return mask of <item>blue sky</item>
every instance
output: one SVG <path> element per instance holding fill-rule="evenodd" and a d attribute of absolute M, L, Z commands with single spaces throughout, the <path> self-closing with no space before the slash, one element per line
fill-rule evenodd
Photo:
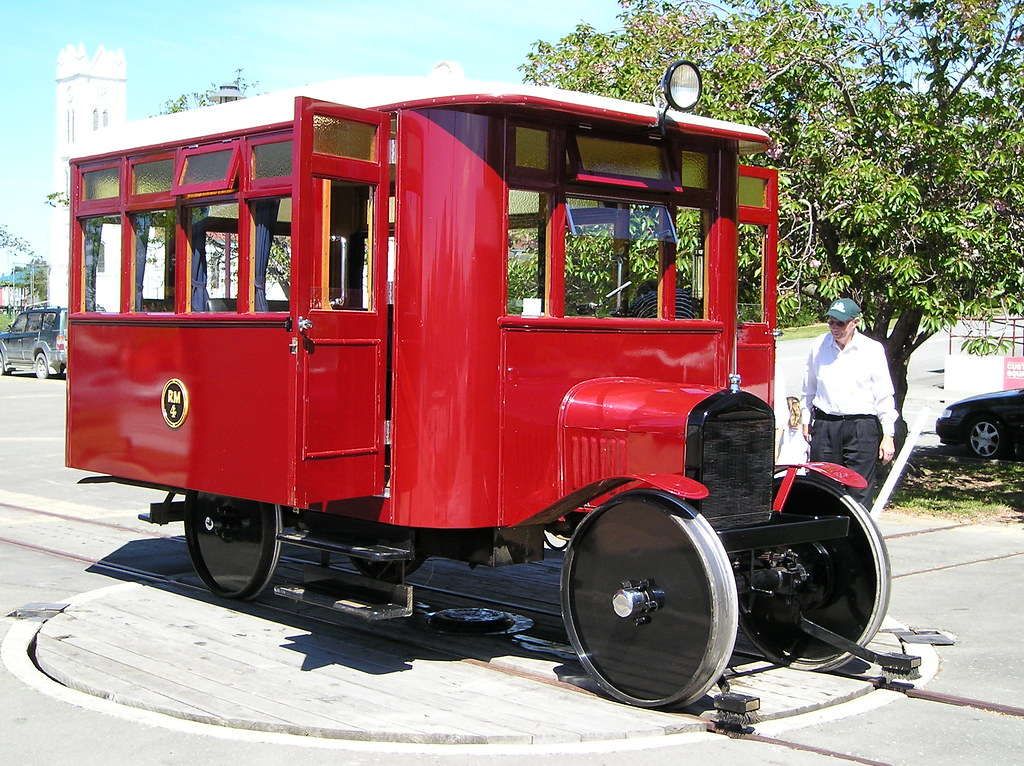
<path fill-rule="evenodd" d="M 49 210 L 44 200 L 51 191 L 55 130 L 55 82 L 57 57 L 66 46 L 83 43 L 91 59 L 99 46 L 125 52 L 128 77 L 128 119 L 140 119 L 158 113 L 167 100 L 232 80 L 237 69 L 260 93 L 348 76 L 426 74 L 437 60 L 458 60 L 469 78 L 518 82 L 520 66 L 536 40 L 555 42 L 584 21 L 603 31 L 619 26 L 617 0 L 359 0 L 223 0 L 155 2 L 144 0 L 0 0 L 0 75 L 4 84 L 4 107 L 0 127 L 4 157 L 0 177 L 0 221 L 11 233 L 28 241 L 36 254 L 49 258 Z M 0 273 L 27 259 L 0 252 Z"/>

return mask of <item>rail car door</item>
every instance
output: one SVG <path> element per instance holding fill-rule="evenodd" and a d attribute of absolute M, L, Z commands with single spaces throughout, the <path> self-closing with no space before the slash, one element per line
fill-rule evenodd
<path fill-rule="evenodd" d="M 293 149 L 298 236 L 294 238 L 291 308 L 298 374 L 297 396 L 298 450 L 296 485 L 297 503 L 314 507 L 341 499 L 382 494 L 384 486 L 385 386 L 387 343 L 387 294 L 386 290 L 389 180 L 389 115 L 300 97 L 296 101 L 296 141 Z"/>
<path fill-rule="evenodd" d="M 759 167 L 739 166 L 739 181 L 737 320 L 739 324 L 737 343 L 737 365 L 745 389 L 772 403 L 773 393 L 769 384 L 774 376 L 776 309 L 776 267 L 778 230 L 777 217 L 777 171 Z"/>

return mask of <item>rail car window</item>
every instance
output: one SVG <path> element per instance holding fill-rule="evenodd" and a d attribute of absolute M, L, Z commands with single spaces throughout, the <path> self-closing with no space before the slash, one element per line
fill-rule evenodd
<path fill-rule="evenodd" d="M 738 321 L 758 323 L 767 321 L 765 313 L 764 288 L 764 275 L 763 271 L 766 228 L 762 226 L 742 223 L 739 227 L 738 268 L 738 284 L 737 313 Z"/>
<path fill-rule="evenodd" d="M 665 149 L 661 145 L 632 143 L 589 136 L 577 135 L 576 140 L 583 172 L 590 175 L 609 175 L 668 180 L 672 177 L 669 171 Z"/>
<path fill-rule="evenodd" d="M 287 176 L 292 173 L 292 140 L 253 145 L 252 150 L 252 179 L 263 179 Z"/>
<path fill-rule="evenodd" d="M 83 241 L 83 268 L 84 312 L 115 313 L 120 311 L 121 279 L 121 217 L 117 215 L 91 217 L 82 221 Z"/>
<path fill-rule="evenodd" d="M 133 238 L 132 236 L 134 278 L 133 282 L 134 292 L 132 303 L 135 312 L 173 312 L 175 289 L 175 243 L 176 215 L 174 210 L 159 210 L 133 214 L 132 219 Z"/>
<path fill-rule="evenodd" d="M 289 197 L 253 200 L 250 204 L 253 229 L 251 240 L 253 253 L 253 307 L 256 312 L 288 311 L 291 288 L 291 240 L 292 202 Z"/>
<path fill-rule="evenodd" d="M 515 166 L 535 170 L 547 170 L 549 166 L 549 147 L 550 139 L 548 131 L 521 126 L 517 126 L 515 130 L 515 147 L 514 162 Z"/>
<path fill-rule="evenodd" d="M 318 153 L 370 162 L 376 162 L 376 125 L 315 113 L 313 129 L 313 151 Z"/>
<path fill-rule="evenodd" d="M 547 241 L 548 197 L 542 193 L 520 190 L 509 190 L 508 210 L 507 313 L 511 315 L 537 316 L 546 313 L 544 302 Z"/>
<path fill-rule="evenodd" d="M 183 155 L 175 193 L 186 194 L 205 192 L 225 191 L 234 187 L 237 174 L 239 146 L 235 143 L 224 148 L 219 145 L 215 147 L 202 147 L 185 151 Z"/>
<path fill-rule="evenodd" d="M 566 202 L 567 224 L 565 243 L 565 316 L 630 316 L 633 302 L 643 298 L 643 303 L 635 310 L 648 303 L 651 281 L 656 285 L 665 261 L 666 247 L 676 243 L 675 229 L 667 208 L 663 205 L 641 204 L 569 197 Z"/>
<path fill-rule="evenodd" d="M 120 186 L 119 167 L 110 167 L 82 173 L 83 186 L 82 191 L 82 200 L 87 201 L 115 198 L 120 194 Z"/>
<path fill-rule="evenodd" d="M 174 171 L 174 158 L 169 158 L 150 162 L 137 162 L 132 165 L 132 195 L 141 195 L 156 194 L 170 191 L 173 185 Z"/>
<path fill-rule="evenodd" d="M 761 208 L 765 207 L 766 203 L 767 187 L 767 179 L 751 176 L 739 176 L 738 198 L 739 204 L 749 206 Z"/>
<path fill-rule="evenodd" d="M 329 223 L 327 240 L 323 243 L 324 261 L 322 267 L 321 285 L 315 286 L 311 305 L 317 308 L 366 311 L 372 309 L 372 276 L 373 240 L 371 224 L 373 220 L 374 191 L 372 186 L 340 181 L 325 181 Z"/>
<path fill-rule="evenodd" d="M 190 277 L 191 281 L 190 307 L 193 312 L 222 311 L 235 311 L 237 307 L 238 269 L 238 203 L 226 203 L 187 208 Z"/>
<path fill-rule="evenodd" d="M 675 259 L 676 263 L 675 276 L 677 289 L 688 290 L 691 303 L 691 316 L 683 316 L 677 311 L 676 318 L 704 318 L 705 296 L 705 258 L 708 227 L 708 216 L 704 210 L 692 208 L 678 208 L 675 217 L 678 240 Z"/>
<path fill-rule="evenodd" d="M 701 189 L 708 189 L 709 177 L 709 169 L 708 156 L 702 153 L 683 151 L 681 155 L 680 173 L 682 186 Z"/>

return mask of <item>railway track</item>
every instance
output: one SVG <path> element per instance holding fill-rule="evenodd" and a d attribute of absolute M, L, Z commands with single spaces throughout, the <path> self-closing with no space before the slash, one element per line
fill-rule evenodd
<path fill-rule="evenodd" d="M 159 571 L 113 559 L 109 555 L 72 550 L 73 546 L 57 541 L 46 545 L 31 539 L 39 534 L 0 535 L 0 543 L 78 562 L 121 578 L 172 585 L 176 588 L 206 594 L 206 588 L 194 582 L 183 537 L 147 527 L 140 528 L 114 522 L 39 509 L 10 503 L 0 503 L 0 513 L 20 523 L 4 526 L 9 530 L 31 530 L 34 524 L 59 522 L 64 530 L 75 527 L 102 531 L 108 534 L 108 545 L 118 546 L 143 537 L 157 540 L 174 548 L 180 555 L 181 566 L 175 571 Z M 556 605 L 545 606 L 516 600 L 489 597 L 434 582 L 440 573 L 430 571 L 429 563 L 418 575 L 417 591 L 429 604 L 417 603 L 417 609 L 421 613 L 457 605 L 466 605 L 511 612 L 531 619 L 541 628 L 523 632 L 524 645 L 531 650 L 566 656 L 572 654 L 560 625 L 560 616 Z M 916 688 L 910 685 L 877 678 L 871 681 L 876 688 L 903 694 L 907 699 L 959 708 L 968 708 L 1024 719 L 1024 708 L 986 700 Z M 752 730 L 721 727 L 710 721 L 704 721 L 707 730 L 738 739 L 745 739 L 828 756 L 852 763 L 873 764 L 884 763 L 824 748 L 811 747 L 784 737 L 764 736 Z M 584 695 L 594 696 L 595 692 L 577 685 L 554 680 L 490 660 L 467 656 L 463 648 L 456 645 L 447 653 L 450 658 L 500 673 L 514 675 L 537 683 L 550 684 Z M 259 602 L 260 608 L 292 619 L 298 612 L 304 620 L 336 629 L 338 620 L 309 609 L 296 609 L 271 596 Z M 558 562 L 539 565 L 543 576 L 557 583 Z M 346 620 L 345 629 L 372 634 L 375 628 Z M 282 556 L 286 565 L 300 566 L 308 560 L 299 555 Z M 434 641 L 428 643 L 432 651 L 438 652 L 438 643 Z M 75 538 L 73 531 L 65 540 Z"/>

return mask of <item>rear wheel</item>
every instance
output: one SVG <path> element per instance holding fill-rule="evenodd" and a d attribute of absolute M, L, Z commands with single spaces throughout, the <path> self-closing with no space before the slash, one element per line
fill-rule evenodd
<path fill-rule="evenodd" d="M 200 579 L 217 595 L 247 600 L 259 594 L 268 584 L 277 564 L 280 548 L 277 536 L 281 529 L 280 508 L 275 505 L 211 494 L 190 491 L 186 494 L 184 523 L 186 540 L 191 560 Z"/>
<path fill-rule="evenodd" d="M 1005 457 L 1009 453 L 1010 441 L 1006 427 L 997 419 L 990 416 L 981 416 L 972 420 L 968 428 L 967 447 L 971 454 L 977 457 L 985 459 L 993 459 Z"/>
<path fill-rule="evenodd" d="M 561 595 L 563 617 L 572 644 L 582 663 L 597 683 L 615 698 L 639 707 L 678 707 L 699 699 L 723 673 L 733 648 L 737 626 L 736 586 L 728 557 L 711 525 L 681 500 L 659 492 L 639 491 L 619 495 L 586 516 L 570 539 L 562 570 Z"/>
<path fill-rule="evenodd" d="M 38 352 L 34 359 L 34 368 L 36 377 L 41 380 L 45 380 L 49 378 L 50 374 L 50 369 L 48 360 L 44 352 Z"/>
<path fill-rule="evenodd" d="M 802 617 L 864 647 L 876 634 L 887 612 L 890 592 L 891 569 L 883 538 L 867 510 L 847 494 L 843 488 L 809 475 L 798 480 L 786 504 L 785 513 L 813 515 L 849 517 L 849 533 L 845 538 L 830 539 L 756 552 L 752 567 L 771 565 L 795 574 L 787 587 L 763 588 L 744 593 L 740 601 L 740 624 L 750 641 L 771 661 L 805 670 L 827 670 L 841 666 L 851 658 L 850 654 L 809 635 L 799 628 L 798 619 Z"/>

